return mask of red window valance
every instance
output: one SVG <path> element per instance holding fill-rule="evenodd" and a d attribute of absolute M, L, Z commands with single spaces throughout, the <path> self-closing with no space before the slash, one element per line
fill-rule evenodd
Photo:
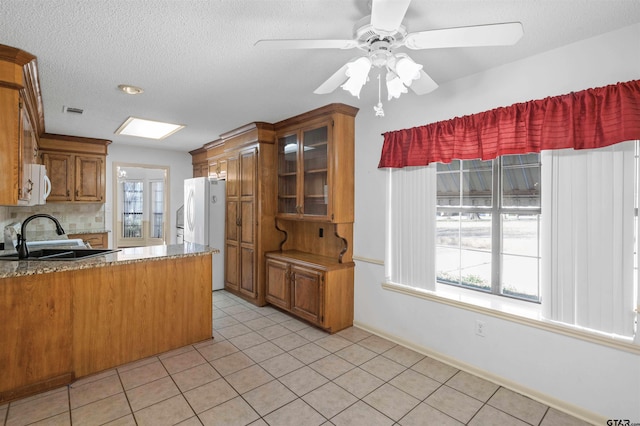
<path fill-rule="evenodd" d="M 399 168 L 409 166 L 423 166 L 435 162 L 447 163 L 454 159 L 476 159 L 489 160 L 501 155 L 538 152 L 542 150 L 567 148 L 582 149 L 598 148 L 629 140 L 640 139 L 640 80 L 626 82 L 513 105 L 414 128 L 384 133 L 384 143 L 379 167 Z"/>

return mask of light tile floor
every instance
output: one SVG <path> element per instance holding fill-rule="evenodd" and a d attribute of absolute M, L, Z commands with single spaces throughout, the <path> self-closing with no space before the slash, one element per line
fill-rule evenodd
<path fill-rule="evenodd" d="M 185 425 L 289 425 L 302 426 L 325 425 L 544 425 L 581 425 L 585 423 L 528 398 L 354 327 L 330 335 L 271 307 L 258 308 L 224 291 L 215 291 L 214 296 L 214 339 L 182 348 L 81 379 L 68 386 L 0 406 L 0 417 L 5 425 Z"/>

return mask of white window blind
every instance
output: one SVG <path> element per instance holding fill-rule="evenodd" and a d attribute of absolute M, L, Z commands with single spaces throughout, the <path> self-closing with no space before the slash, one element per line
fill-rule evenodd
<path fill-rule="evenodd" d="M 555 321 L 623 336 L 633 336 L 635 315 L 634 250 L 635 142 L 627 142 L 595 150 L 558 150 L 543 152 L 542 195 L 542 300 L 545 317 Z"/>
<path fill-rule="evenodd" d="M 434 223 L 436 212 L 436 174 L 435 165 L 427 167 L 411 167 L 390 170 L 388 175 L 387 196 L 387 230 L 386 271 L 387 281 L 428 290 L 435 290 L 435 228 Z"/>

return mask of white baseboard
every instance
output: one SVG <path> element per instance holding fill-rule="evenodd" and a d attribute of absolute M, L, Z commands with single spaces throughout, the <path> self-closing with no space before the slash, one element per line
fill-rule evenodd
<path fill-rule="evenodd" d="M 478 368 L 474 366 L 434 351 L 426 347 L 421 346 L 367 325 L 354 321 L 354 326 L 413 350 L 456 368 L 494 383 L 507 389 L 511 390 L 562 412 L 594 425 L 601 425 L 606 424 L 607 419 L 593 412 L 558 399 L 551 396 L 526 387 L 513 381 Z"/>

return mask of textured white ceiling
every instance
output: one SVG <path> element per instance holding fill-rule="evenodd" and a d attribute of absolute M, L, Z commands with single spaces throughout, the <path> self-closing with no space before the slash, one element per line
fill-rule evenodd
<path fill-rule="evenodd" d="M 37 56 L 45 113 L 46 132 L 109 139 L 119 143 L 187 151 L 215 139 L 221 134 L 252 121 L 274 122 L 332 102 L 343 102 L 357 107 L 370 106 L 378 95 L 375 79 L 364 87 L 360 101 L 340 88 L 330 95 L 314 95 L 312 91 L 348 60 L 360 54 L 358 50 L 266 50 L 254 46 L 255 41 L 266 38 L 315 38 L 348 39 L 352 36 L 354 22 L 369 14 L 367 0 L 1 0 L 0 5 L 0 43 L 22 49 Z M 411 51 L 411 55 L 440 84 L 580 40 L 640 22 L 640 0 L 412 0 L 404 22 L 409 31 L 512 21 L 521 21 L 524 27 L 524 37 L 515 46 Z M 184 124 L 185 129 L 161 142 L 115 135 L 115 131 L 129 115 Z M 138 96 L 123 95 L 116 86 L 123 83 L 143 87 L 146 93 Z M 62 112 L 63 106 L 85 109 L 82 116 Z"/>

